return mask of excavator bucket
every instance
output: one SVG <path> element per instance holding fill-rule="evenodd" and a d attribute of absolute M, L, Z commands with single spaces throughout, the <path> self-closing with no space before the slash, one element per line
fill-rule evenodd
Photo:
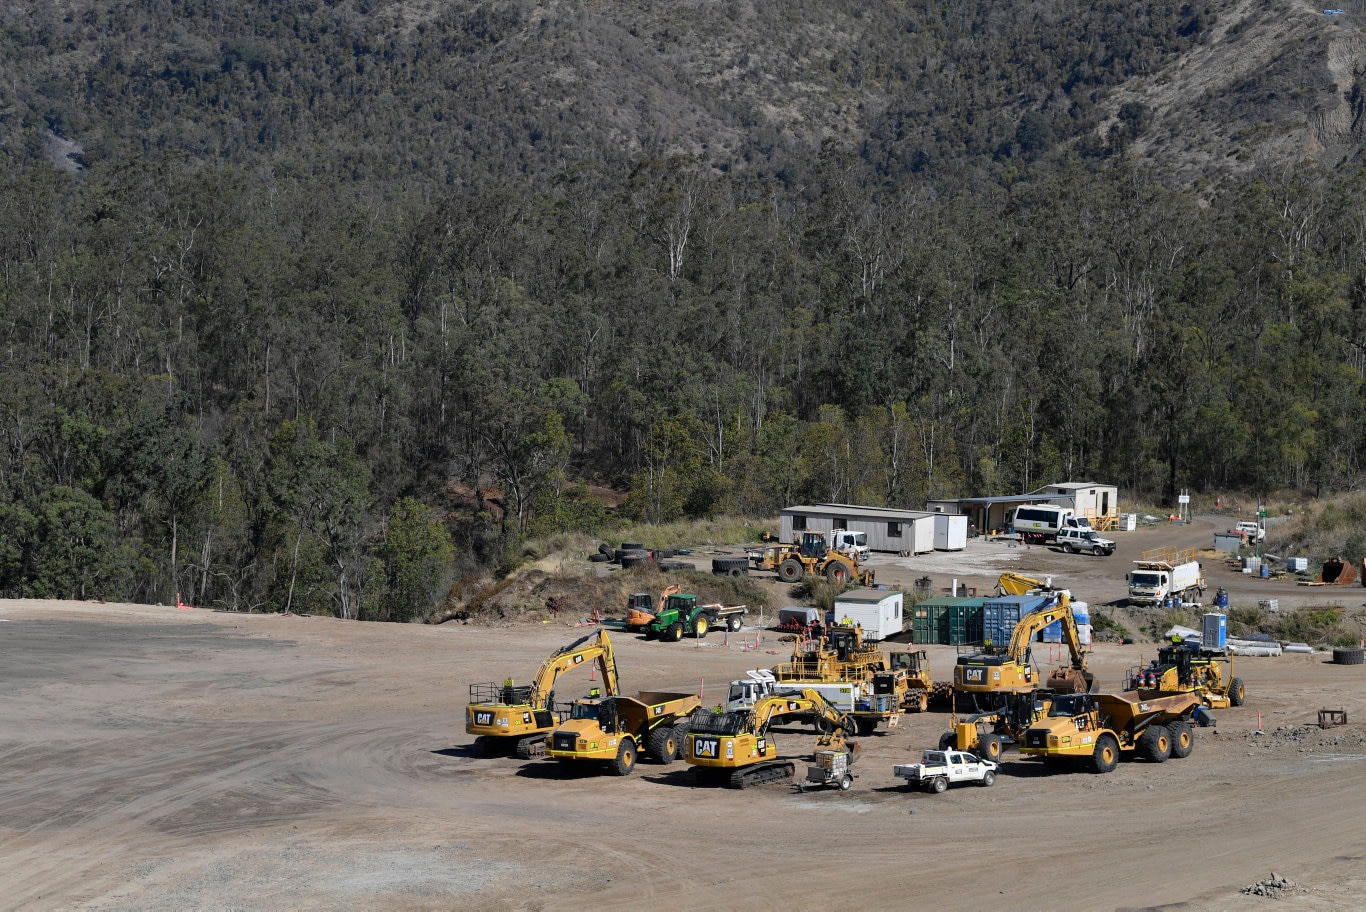
<path fill-rule="evenodd" d="M 1070 668 L 1059 668 L 1051 672 L 1046 683 L 1047 688 L 1057 693 L 1095 693 L 1098 686 L 1092 673 Z"/>
<path fill-rule="evenodd" d="M 1330 558 L 1324 562 L 1317 582 L 1328 585 L 1349 585 L 1356 580 L 1357 574 L 1353 563 L 1339 558 Z"/>

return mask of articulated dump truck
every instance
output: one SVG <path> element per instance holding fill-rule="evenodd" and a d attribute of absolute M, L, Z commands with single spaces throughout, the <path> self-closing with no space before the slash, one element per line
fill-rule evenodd
<path fill-rule="evenodd" d="M 1100 694 L 1055 694 L 1046 712 L 1025 731 L 1020 750 L 1022 755 L 1039 757 L 1047 761 L 1070 760 L 1087 762 L 1096 773 L 1112 772 L 1121 757 L 1137 755 L 1158 763 L 1171 758 L 1184 758 L 1194 750 L 1192 715 L 1201 702 L 1199 694 L 1187 693 L 1145 699 L 1131 691 L 1116 695 Z"/>

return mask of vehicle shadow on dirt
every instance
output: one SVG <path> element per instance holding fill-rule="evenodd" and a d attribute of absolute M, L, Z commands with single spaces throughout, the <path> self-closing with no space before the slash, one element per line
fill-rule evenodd
<path fill-rule="evenodd" d="M 485 757 L 484 753 L 472 745 L 460 745 L 431 750 L 430 753 L 441 756 L 450 758 L 469 759 L 481 759 Z"/>

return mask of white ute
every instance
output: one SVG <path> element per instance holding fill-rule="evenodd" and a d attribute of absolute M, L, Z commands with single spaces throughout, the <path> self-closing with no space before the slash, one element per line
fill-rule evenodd
<path fill-rule="evenodd" d="M 935 794 L 945 792 L 950 784 L 973 783 L 988 787 L 994 783 L 997 767 L 996 763 L 980 759 L 972 753 L 952 750 L 925 750 L 920 764 L 899 764 L 894 767 L 894 775 L 906 779 L 911 788 L 918 787 Z"/>
<path fill-rule="evenodd" d="M 1113 553 L 1115 549 L 1114 541 L 1103 538 L 1095 531 L 1088 529 L 1077 529 L 1065 528 L 1058 531 L 1056 541 L 1063 551 L 1067 553 L 1079 552 L 1102 556 L 1107 556 Z"/>

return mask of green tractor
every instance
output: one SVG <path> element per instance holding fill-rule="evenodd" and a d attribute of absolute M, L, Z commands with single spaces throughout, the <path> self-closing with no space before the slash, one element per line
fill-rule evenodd
<path fill-rule="evenodd" d="M 732 631 L 739 631 L 743 625 L 743 615 L 748 612 L 745 606 L 723 606 L 719 604 L 699 605 L 695 594 L 676 593 L 669 595 L 662 608 L 651 623 L 643 628 L 645 638 L 656 638 L 668 642 L 675 642 L 687 637 L 703 638 L 711 629 L 723 626 Z"/>

